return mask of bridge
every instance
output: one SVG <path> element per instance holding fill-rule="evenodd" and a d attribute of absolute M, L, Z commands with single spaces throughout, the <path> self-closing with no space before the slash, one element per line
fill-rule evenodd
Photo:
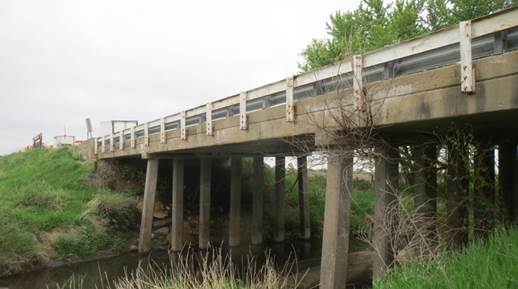
<path fill-rule="evenodd" d="M 320 289 L 343 288 L 346 280 L 352 182 L 353 158 L 336 152 L 346 146 L 354 150 L 355 142 L 349 141 L 344 126 L 344 117 L 353 123 L 355 130 L 372 129 L 377 137 L 396 146 L 424 143 L 423 136 L 445 132 L 454 124 L 470 124 L 477 140 L 498 146 L 498 151 L 493 148 L 485 163 L 494 168 L 495 152 L 500 155 L 499 172 L 512 172 L 498 175 L 508 214 L 515 219 L 518 213 L 518 161 L 505 161 L 516 159 L 518 114 L 518 9 L 509 9 L 481 18 L 463 22 L 438 32 L 362 55 L 358 55 L 326 67 L 297 75 L 193 108 L 87 141 L 83 148 L 87 158 L 100 160 L 134 158 L 147 159 L 147 167 L 139 250 L 144 253 L 150 249 L 153 212 L 159 159 L 172 160 L 173 169 L 171 249 L 179 250 L 185 245 L 182 237 L 184 201 L 184 159 L 200 159 L 200 219 L 199 248 L 206 248 L 210 240 L 209 232 L 211 181 L 211 158 L 231 158 L 231 184 L 228 244 L 236 247 L 240 242 L 241 186 L 241 160 L 245 155 L 254 157 L 254 182 L 251 243 L 258 244 L 263 241 L 263 194 L 273 194 L 276 201 L 275 230 L 275 241 L 284 241 L 284 194 L 285 156 L 298 156 L 301 185 L 299 193 L 301 221 L 305 238 L 310 238 L 306 158 L 311 151 L 321 151 L 328 155 L 324 229 Z M 392 255 L 385 244 L 386 234 L 380 227 L 389 199 L 388 194 L 393 188 L 399 173 L 398 156 L 376 158 L 375 190 L 374 241 L 380 248 L 373 264 L 374 276 L 381 277 Z M 434 171 L 416 171 L 416 200 L 424 203 L 438 194 L 429 183 L 436 183 Z M 263 156 L 275 156 L 275 192 L 263 191 Z M 430 143 L 420 152 L 437 159 L 437 144 Z M 390 156 L 390 152 L 382 146 L 376 146 L 376 150 Z M 495 174 L 488 177 L 494 195 Z"/>

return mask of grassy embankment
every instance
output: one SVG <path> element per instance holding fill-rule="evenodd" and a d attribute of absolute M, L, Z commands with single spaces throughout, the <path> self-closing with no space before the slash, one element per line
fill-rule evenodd
<path fill-rule="evenodd" d="M 454 289 L 468 288 L 473 289 L 503 289 L 518 288 L 518 229 L 505 232 L 499 232 L 493 235 L 487 242 L 471 244 L 467 249 L 457 252 L 448 253 L 438 261 L 415 262 L 390 270 L 385 279 L 375 282 L 374 289 L 441 289 L 445 288 Z"/>
<path fill-rule="evenodd" d="M 93 164 L 87 164 L 79 160 L 77 151 L 68 149 L 48 150 L 39 149 L 34 151 L 16 153 L 0 158 L 0 276 L 43 266 L 52 260 L 61 260 L 72 259 L 103 250 L 121 250 L 124 246 L 124 240 L 128 237 L 116 226 L 114 221 L 134 218 L 137 214 L 132 195 L 112 192 L 89 185 L 88 179 L 93 170 Z"/>
<path fill-rule="evenodd" d="M 103 250 L 121 250 L 128 239 L 128 227 L 138 225 L 138 212 L 135 206 L 134 193 L 118 193 L 92 185 L 90 179 L 94 165 L 81 162 L 76 151 L 65 149 L 59 150 L 37 150 L 9 155 L 0 158 L 0 275 L 27 270 L 43 265 L 52 260 L 63 260 L 76 259 Z M 310 193 L 310 212 L 313 236 L 318 237 L 321 233 L 323 224 L 325 187 L 325 177 L 320 174 L 311 174 L 309 179 Z M 295 236 L 298 232 L 298 194 L 295 168 L 288 168 L 286 177 L 287 201 L 286 223 L 288 231 Z M 358 230 L 363 226 L 369 225 L 367 216 L 372 210 L 372 195 L 367 184 L 362 187 L 357 184 L 353 197 L 353 230 Z M 273 190 L 274 169 L 267 166 L 265 172 L 266 182 Z"/>

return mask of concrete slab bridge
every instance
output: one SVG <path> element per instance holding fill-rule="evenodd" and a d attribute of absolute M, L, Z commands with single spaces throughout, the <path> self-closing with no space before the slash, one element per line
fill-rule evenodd
<path fill-rule="evenodd" d="M 369 113 L 369 121 L 359 120 L 353 129 L 359 130 L 371 127 L 376 137 L 393 146 L 419 146 L 415 153 L 436 160 L 441 149 L 447 152 L 451 147 L 441 148 L 427 136 L 444 134 L 454 125 L 470 125 L 475 142 L 491 149 L 489 155 L 479 156 L 484 160 L 478 168 L 490 168 L 486 177 L 485 193 L 502 196 L 506 214 L 515 219 L 518 214 L 518 160 L 517 156 L 518 96 L 518 9 L 510 9 L 481 18 L 463 22 L 456 26 L 406 42 L 350 58 L 326 67 L 297 75 L 237 94 L 90 140 L 83 147 L 87 158 L 97 160 L 139 158 L 147 160 L 143 210 L 140 230 L 139 249 L 143 253 L 150 249 L 154 205 L 160 160 L 171 160 L 173 169 L 171 249 L 176 250 L 183 248 L 184 174 L 185 160 L 198 160 L 200 169 L 199 248 L 207 248 L 209 241 L 210 207 L 212 160 L 216 158 L 231 158 L 230 203 L 228 245 L 233 246 L 240 244 L 241 185 L 242 157 L 253 157 L 254 190 L 253 194 L 251 240 L 254 245 L 263 242 L 263 215 L 265 210 L 277 213 L 274 221 L 275 241 L 284 241 L 284 192 L 285 156 L 298 156 L 300 211 L 300 220 L 304 238 L 310 238 L 307 156 L 315 150 L 327 155 L 327 178 L 320 289 L 345 288 L 351 207 L 353 156 L 346 157 L 339 152 L 347 144 L 353 152 L 357 143 L 351 140 L 341 123 L 344 111 L 359 119 Z M 386 156 L 376 158 L 375 179 L 374 241 L 380 249 L 374 261 L 374 277 L 381 276 L 393 253 L 384 245 L 387 235 L 379 228 L 390 199 L 389 192 L 396 190 L 401 156 L 378 144 L 374 149 Z M 416 170 L 414 180 L 416 202 L 426 203 L 436 196 L 436 171 Z M 264 191 L 263 156 L 275 156 L 275 188 L 273 192 Z M 495 193 L 495 153 L 501 159 L 498 163 L 500 193 Z M 263 201 L 265 194 L 273 194 L 276 208 L 264 208 Z M 459 167 L 461 160 L 452 151 L 448 156 L 449 161 Z M 453 198 L 462 192 L 463 186 L 450 186 Z M 448 174 L 461 174 L 462 170 L 449 169 Z"/>

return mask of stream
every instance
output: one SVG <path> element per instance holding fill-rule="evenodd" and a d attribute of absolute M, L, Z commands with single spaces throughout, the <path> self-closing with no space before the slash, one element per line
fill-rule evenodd
<path fill-rule="evenodd" d="M 107 283 L 112 283 L 129 273 L 134 272 L 140 262 L 145 264 L 151 262 L 160 265 L 169 266 L 169 257 L 167 251 L 163 250 L 156 250 L 149 254 L 141 255 L 134 253 L 125 253 L 119 256 L 92 261 L 70 264 L 52 268 L 11 276 L 0 280 L 0 289 L 46 289 L 44 288 L 54 289 L 58 288 L 57 284 L 63 284 L 73 276 L 76 280 L 82 279 L 83 284 L 82 289 L 99 288 L 108 288 Z M 264 258 L 266 251 L 270 251 L 276 262 L 281 264 L 289 260 L 293 260 L 295 255 L 297 260 L 296 263 L 299 269 L 308 267 L 318 264 L 321 254 L 321 240 L 314 240 L 310 241 L 298 241 L 291 243 L 269 243 L 258 246 L 254 246 L 246 245 L 232 249 L 230 252 L 228 248 L 221 248 L 223 255 L 231 254 L 233 260 L 245 259 L 248 256 L 255 256 L 259 262 Z"/>

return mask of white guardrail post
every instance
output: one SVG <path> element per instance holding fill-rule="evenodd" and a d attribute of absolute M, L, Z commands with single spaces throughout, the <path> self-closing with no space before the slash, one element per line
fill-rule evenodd
<path fill-rule="evenodd" d="M 353 71 L 353 83 L 354 99 L 355 109 L 364 111 L 365 106 L 365 95 L 363 85 L 363 78 L 362 74 L 363 68 L 363 55 L 353 55 L 353 63 L 352 67 Z"/>
<path fill-rule="evenodd" d="M 124 150 L 124 130 L 121 130 L 119 134 L 119 150 Z"/>
<path fill-rule="evenodd" d="M 136 147 L 136 141 L 135 132 L 135 128 L 134 126 L 130 128 L 130 146 L 132 149 Z"/>
<path fill-rule="evenodd" d="M 187 112 L 183 111 L 181 113 L 180 123 L 181 133 L 181 140 L 187 140 L 186 122 L 186 113 Z"/>
<path fill-rule="evenodd" d="M 461 77 L 461 91 L 468 93 L 474 93 L 476 89 L 475 70 L 472 61 L 472 36 L 471 21 L 461 21 L 459 25 L 460 47 Z"/>
<path fill-rule="evenodd" d="M 146 121 L 146 123 L 144 123 L 144 146 L 146 146 L 146 148 L 149 144 L 149 125 Z"/>
<path fill-rule="evenodd" d="M 114 150 L 114 136 L 113 131 L 110 135 L 110 151 L 113 152 Z"/>
<path fill-rule="evenodd" d="M 240 97 L 240 129 L 243 130 L 247 130 L 248 128 L 248 123 L 246 109 L 247 96 L 247 92 L 241 92 Z"/>
<path fill-rule="evenodd" d="M 94 154 L 98 154 L 98 138 L 96 138 L 98 137 L 94 138 Z"/>
<path fill-rule="evenodd" d="M 213 134 L 213 129 L 212 114 L 212 110 L 213 106 L 211 102 L 210 102 L 206 104 L 206 135 L 208 136 L 212 136 Z"/>
<path fill-rule="evenodd" d="M 102 143 L 101 144 L 101 151 L 103 154 L 106 150 L 105 143 L 105 138 L 104 135 L 101 139 Z"/>
<path fill-rule="evenodd" d="M 295 116 L 294 95 L 294 78 L 295 77 L 291 76 L 286 79 L 286 120 L 289 122 L 294 122 L 295 120 Z"/>
<path fill-rule="evenodd" d="M 165 122 L 165 118 L 161 118 L 160 121 L 160 142 L 161 144 L 165 144 L 166 143 L 166 139 Z"/>

